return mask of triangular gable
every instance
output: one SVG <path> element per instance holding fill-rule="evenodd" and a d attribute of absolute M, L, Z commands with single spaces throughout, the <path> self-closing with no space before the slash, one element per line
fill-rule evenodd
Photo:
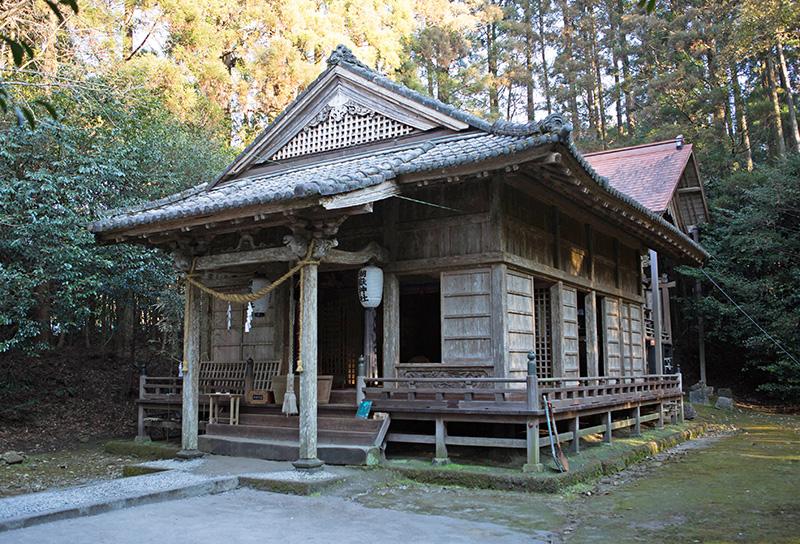
<path fill-rule="evenodd" d="M 420 99 L 412 92 L 402 92 L 376 83 L 373 78 L 382 76 L 346 59 L 332 65 L 324 72 L 279 115 L 229 167 L 212 186 L 222 180 L 235 177 L 253 166 L 278 162 L 296 157 L 351 147 L 373 142 L 386 141 L 415 133 L 438 129 L 461 131 L 471 127 L 470 123 L 441 111 Z"/>

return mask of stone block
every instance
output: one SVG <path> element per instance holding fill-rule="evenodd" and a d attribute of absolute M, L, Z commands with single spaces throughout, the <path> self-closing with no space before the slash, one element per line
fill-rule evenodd
<path fill-rule="evenodd" d="M 718 409 L 727 410 L 732 410 L 734 405 L 733 404 L 733 399 L 729 397 L 718 397 L 715 407 Z"/>
<path fill-rule="evenodd" d="M 691 403 L 685 403 L 684 406 L 684 419 L 688 420 L 692 420 L 695 419 L 697 414 Z"/>
<path fill-rule="evenodd" d="M 724 397 L 733 398 L 733 394 L 731 389 L 729 388 L 720 388 L 716 391 L 719 397 Z"/>
<path fill-rule="evenodd" d="M 25 458 L 23 454 L 19 452 L 11 451 L 3 453 L 0 457 L 4 462 L 10 465 L 17 464 L 24 462 Z"/>
<path fill-rule="evenodd" d="M 689 391 L 689 399 L 690 403 L 696 403 L 705 405 L 709 404 L 709 398 L 706 392 L 706 389 L 696 389 Z"/>

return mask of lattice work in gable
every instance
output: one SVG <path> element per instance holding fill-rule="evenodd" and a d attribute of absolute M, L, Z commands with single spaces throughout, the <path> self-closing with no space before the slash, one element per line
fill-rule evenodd
<path fill-rule="evenodd" d="M 315 153 L 348 147 L 371 142 L 396 138 L 413 132 L 414 128 L 377 113 L 351 101 L 339 106 L 327 106 L 305 127 L 270 158 L 275 161 Z"/>

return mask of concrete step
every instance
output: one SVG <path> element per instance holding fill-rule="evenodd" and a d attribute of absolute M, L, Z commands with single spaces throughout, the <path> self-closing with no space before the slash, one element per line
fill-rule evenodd
<path fill-rule="evenodd" d="M 234 489 L 239 485 L 236 476 L 214 477 L 203 476 L 175 470 L 113 480 L 81 486 L 0 499 L 0 532 L 29 526 L 42 523 L 102 513 L 126 507 L 156 502 L 223 492 Z"/>
<path fill-rule="evenodd" d="M 299 448 L 296 441 L 274 440 L 269 440 L 208 434 L 199 436 L 199 447 L 202 451 L 213 454 L 255 458 L 282 461 L 293 461 L 299 458 Z M 373 465 L 379 462 L 382 454 L 379 448 L 354 445 L 336 444 L 330 444 L 321 439 L 317 446 L 318 457 L 326 463 L 333 465 Z"/>
<path fill-rule="evenodd" d="M 319 416 L 317 419 L 319 429 L 365 432 L 374 432 L 380 429 L 382 422 L 379 420 L 368 420 L 355 418 L 354 416 L 344 417 Z M 262 414 L 249 413 L 245 414 L 240 414 L 239 423 L 243 425 L 250 425 L 276 427 L 285 427 L 298 429 L 299 423 L 299 417 L 273 414 Z M 221 417 L 220 422 L 225 424 L 225 419 Z"/>
<path fill-rule="evenodd" d="M 226 436 L 242 438 L 252 438 L 265 440 L 288 441 L 297 442 L 299 438 L 298 428 L 249 425 L 210 424 L 207 428 L 207 434 L 219 436 Z M 318 429 L 318 441 L 334 444 L 353 445 L 368 447 L 374 445 L 377 432 L 364 432 Z"/>

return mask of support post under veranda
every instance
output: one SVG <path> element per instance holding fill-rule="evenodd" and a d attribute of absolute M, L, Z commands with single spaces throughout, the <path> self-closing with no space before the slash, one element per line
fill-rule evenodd
<path fill-rule="evenodd" d="M 523 467 L 523 472 L 540 472 L 544 469 L 540 459 L 539 420 L 538 414 L 529 414 L 526 420 L 526 462 Z M 532 350 L 528 355 L 528 359 L 526 383 L 526 407 L 529 412 L 539 412 L 540 406 L 536 368 L 536 355 Z"/>

